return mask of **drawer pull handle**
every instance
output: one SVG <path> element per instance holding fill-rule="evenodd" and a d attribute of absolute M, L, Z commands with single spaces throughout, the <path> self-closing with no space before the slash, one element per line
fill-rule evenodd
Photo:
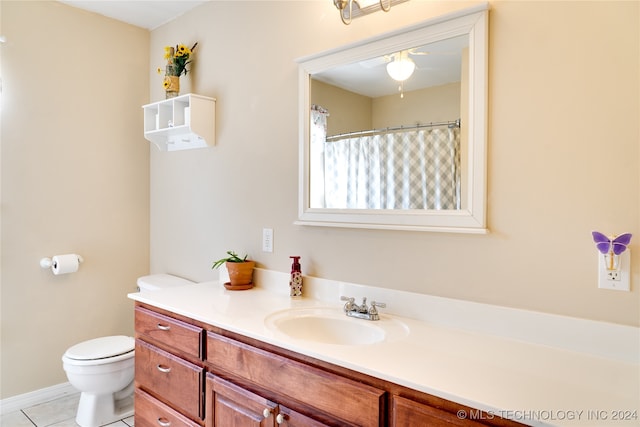
<path fill-rule="evenodd" d="M 276 417 L 276 423 L 279 425 L 283 424 L 285 422 L 285 418 L 282 414 L 278 414 Z"/>
<path fill-rule="evenodd" d="M 161 427 L 169 427 L 171 424 L 172 423 L 165 418 L 159 418 L 158 417 L 157 422 Z"/>
<path fill-rule="evenodd" d="M 171 370 L 171 368 L 166 366 L 161 365 L 157 365 L 157 369 L 161 372 L 165 373 L 169 373 Z"/>
<path fill-rule="evenodd" d="M 169 325 L 165 325 L 158 323 L 157 326 L 157 328 L 164 331 L 168 331 L 170 330 L 170 326 Z"/>

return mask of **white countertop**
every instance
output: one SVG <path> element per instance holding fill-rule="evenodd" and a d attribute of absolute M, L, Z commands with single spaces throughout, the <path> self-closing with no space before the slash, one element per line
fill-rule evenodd
<path fill-rule="evenodd" d="M 640 334 L 637 328 L 509 309 L 467 302 L 340 283 L 305 277 L 305 297 L 294 299 L 288 297 L 287 274 L 255 270 L 261 286 L 245 291 L 227 291 L 220 282 L 209 282 L 128 295 L 132 299 L 271 344 L 411 388 L 530 425 L 611 426 L 640 426 Z M 318 307 L 340 308 L 339 294 L 356 297 L 357 302 L 364 296 L 387 303 L 388 309 L 380 309 L 381 322 L 402 321 L 410 331 L 404 338 L 362 346 L 333 345 L 295 339 L 276 333 L 264 323 L 271 313 L 291 308 Z M 351 319 L 356 323 L 367 320 Z M 473 414 L 459 414 L 467 418 Z"/>

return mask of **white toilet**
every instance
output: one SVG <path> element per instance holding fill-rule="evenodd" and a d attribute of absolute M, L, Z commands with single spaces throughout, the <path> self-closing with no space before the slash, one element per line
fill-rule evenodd
<path fill-rule="evenodd" d="M 76 418 L 76 422 L 82 427 L 98 427 L 133 415 L 134 363 L 134 352 L 135 342 L 134 338 L 126 336 L 108 336 L 82 342 L 69 348 L 62 357 L 63 367 L 72 386 L 81 391 L 81 395 Z"/>

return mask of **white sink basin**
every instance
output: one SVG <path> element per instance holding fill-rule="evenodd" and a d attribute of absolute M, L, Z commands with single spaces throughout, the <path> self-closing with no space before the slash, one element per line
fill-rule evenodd
<path fill-rule="evenodd" d="M 404 323 L 381 314 L 380 320 L 372 321 L 347 317 L 341 309 L 327 308 L 299 308 L 279 311 L 268 316 L 265 320 L 266 327 L 277 335 L 280 334 L 294 339 L 333 345 L 369 345 L 384 341 L 400 339 L 408 334 L 408 328 Z"/>

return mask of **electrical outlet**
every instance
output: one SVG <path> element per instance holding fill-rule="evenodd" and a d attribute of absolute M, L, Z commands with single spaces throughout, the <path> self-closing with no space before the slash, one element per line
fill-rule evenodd
<path fill-rule="evenodd" d="M 618 270 L 608 270 L 603 255 L 598 252 L 598 287 L 604 289 L 626 291 L 630 291 L 630 249 L 627 248 L 623 253 L 619 255 L 620 259 L 620 265 Z"/>
<path fill-rule="evenodd" d="M 610 281 L 621 281 L 621 275 L 619 271 L 608 271 L 607 274 L 607 280 Z"/>
<path fill-rule="evenodd" d="M 263 252 L 273 252 L 273 229 L 269 228 L 263 228 L 262 239 L 262 248 Z"/>

